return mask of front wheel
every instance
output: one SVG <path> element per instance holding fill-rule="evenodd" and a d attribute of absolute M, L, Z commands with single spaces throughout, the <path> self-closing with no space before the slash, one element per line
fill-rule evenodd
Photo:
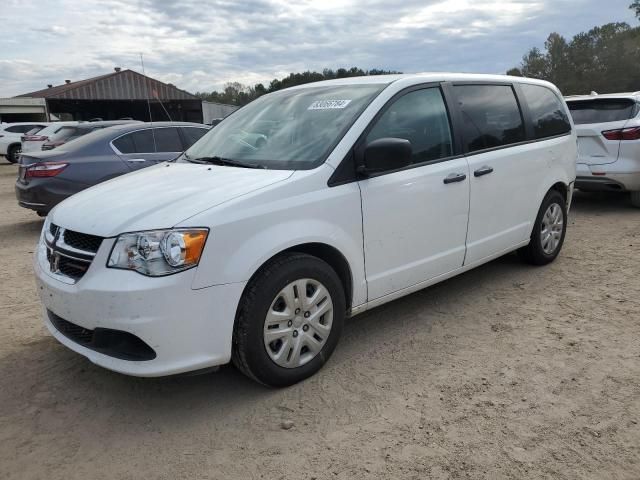
<path fill-rule="evenodd" d="M 640 191 L 631 191 L 630 194 L 631 205 L 635 207 L 640 208 Z"/>
<path fill-rule="evenodd" d="M 239 305 L 234 332 L 232 359 L 237 368 L 248 376 L 268 386 L 282 387 L 294 384 L 316 373 L 330 357 L 340 337 L 346 310 L 346 301 L 341 281 L 335 272 L 326 262 L 306 254 L 291 253 L 277 258 L 262 268 L 248 286 Z"/>
<path fill-rule="evenodd" d="M 551 190 L 547 194 L 543 201 L 534 224 L 529 245 L 520 249 L 518 252 L 525 261 L 534 265 L 545 265 L 553 261 L 558 256 L 563 244 L 566 232 L 566 221 L 567 217 L 566 202 L 563 196 L 557 190 Z"/>

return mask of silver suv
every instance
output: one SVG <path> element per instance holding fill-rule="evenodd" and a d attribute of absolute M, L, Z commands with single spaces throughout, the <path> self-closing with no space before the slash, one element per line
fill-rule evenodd
<path fill-rule="evenodd" d="M 576 126 L 579 154 L 577 162 L 577 171 L 576 188 L 585 191 L 630 191 L 632 205 L 640 208 L 640 92 L 598 95 L 595 92 L 587 96 L 574 96 L 565 98 Z"/>

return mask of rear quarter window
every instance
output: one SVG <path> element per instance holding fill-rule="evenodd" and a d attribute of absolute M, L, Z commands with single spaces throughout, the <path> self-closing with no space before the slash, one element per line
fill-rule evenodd
<path fill-rule="evenodd" d="M 116 139 L 112 142 L 114 147 L 122 154 L 128 154 L 135 153 L 135 146 L 133 142 L 132 134 L 126 134 Z"/>
<path fill-rule="evenodd" d="M 25 133 L 34 128 L 36 126 L 34 125 L 14 125 L 16 126 L 11 126 L 6 128 L 5 130 L 6 132 L 15 133 Z"/>
<path fill-rule="evenodd" d="M 615 122 L 627 120 L 634 117 L 637 113 L 637 103 L 631 99 L 594 99 L 592 100 L 568 101 L 569 109 L 575 124 L 589 124 Z"/>
<path fill-rule="evenodd" d="M 86 129 L 81 129 L 77 127 L 73 126 L 63 126 L 53 135 L 51 136 L 50 140 L 55 141 L 61 141 L 66 140 L 72 137 L 76 137 L 89 132 L 85 132 Z"/>
<path fill-rule="evenodd" d="M 565 134 L 571 132 L 571 126 L 564 107 L 559 99 L 554 92 L 547 88 L 542 86 L 525 84 L 521 84 L 520 86 L 530 111 L 531 121 L 533 125 L 535 138 L 540 139 Z"/>

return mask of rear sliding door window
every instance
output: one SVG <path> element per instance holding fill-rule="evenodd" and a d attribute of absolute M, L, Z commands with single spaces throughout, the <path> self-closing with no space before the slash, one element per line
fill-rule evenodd
<path fill-rule="evenodd" d="M 592 99 L 594 100 L 571 101 L 567 102 L 575 124 L 590 124 L 623 121 L 632 118 L 636 113 L 636 103 L 630 99 Z"/>
<path fill-rule="evenodd" d="M 571 126 L 562 104 L 554 92 L 543 86 L 524 84 L 520 84 L 521 88 L 530 111 L 532 121 L 534 129 L 534 135 L 536 139 L 540 139 L 565 134 L 571 132 Z"/>
<path fill-rule="evenodd" d="M 520 110 L 512 87 L 496 85 L 459 85 L 453 87 L 462 115 L 462 133 L 467 152 L 471 152 L 504 146 L 524 141 L 526 140 L 524 125 Z"/>

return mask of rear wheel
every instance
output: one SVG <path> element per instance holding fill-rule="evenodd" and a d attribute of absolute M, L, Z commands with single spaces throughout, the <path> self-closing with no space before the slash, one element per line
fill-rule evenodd
<path fill-rule="evenodd" d="M 311 255 L 292 253 L 277 258 L 261 269 L 248 287 L 239 306 L 234 333 L 232 359 L 237 368 L 248 376 L 266 385 L 277 387 L 292 385 L 316 373 L 330 357 L 340 337 L 346 309 L 344 291 L 337 275 L 327 263 Z"/>
<path fill-rule="evenodd" d="M 10 163 L 14 163 L 18 162 L 21 151 L 21 145 L 19 144 L 13 144 L 15 145 L 10 145 L 7 150 L 6 158 Z"/>
<path fill-rule="evenodd" d="M 640 208 L 640 191 L 634 191 L 630 193 L 631 203 L 634 207 Z"/>
<path fill-rule="evenodd" d="M 544 265 L 550 263 L 557 257 L 562 247 L 566 232 L 566 221 L 567 215 L 565 198 L 556 190 L 551 190 L 547 194 L 539 210 L 533 229 L 529 245 L 520 249 L 518 252 L 525 261 L 534 265 Z"/>

